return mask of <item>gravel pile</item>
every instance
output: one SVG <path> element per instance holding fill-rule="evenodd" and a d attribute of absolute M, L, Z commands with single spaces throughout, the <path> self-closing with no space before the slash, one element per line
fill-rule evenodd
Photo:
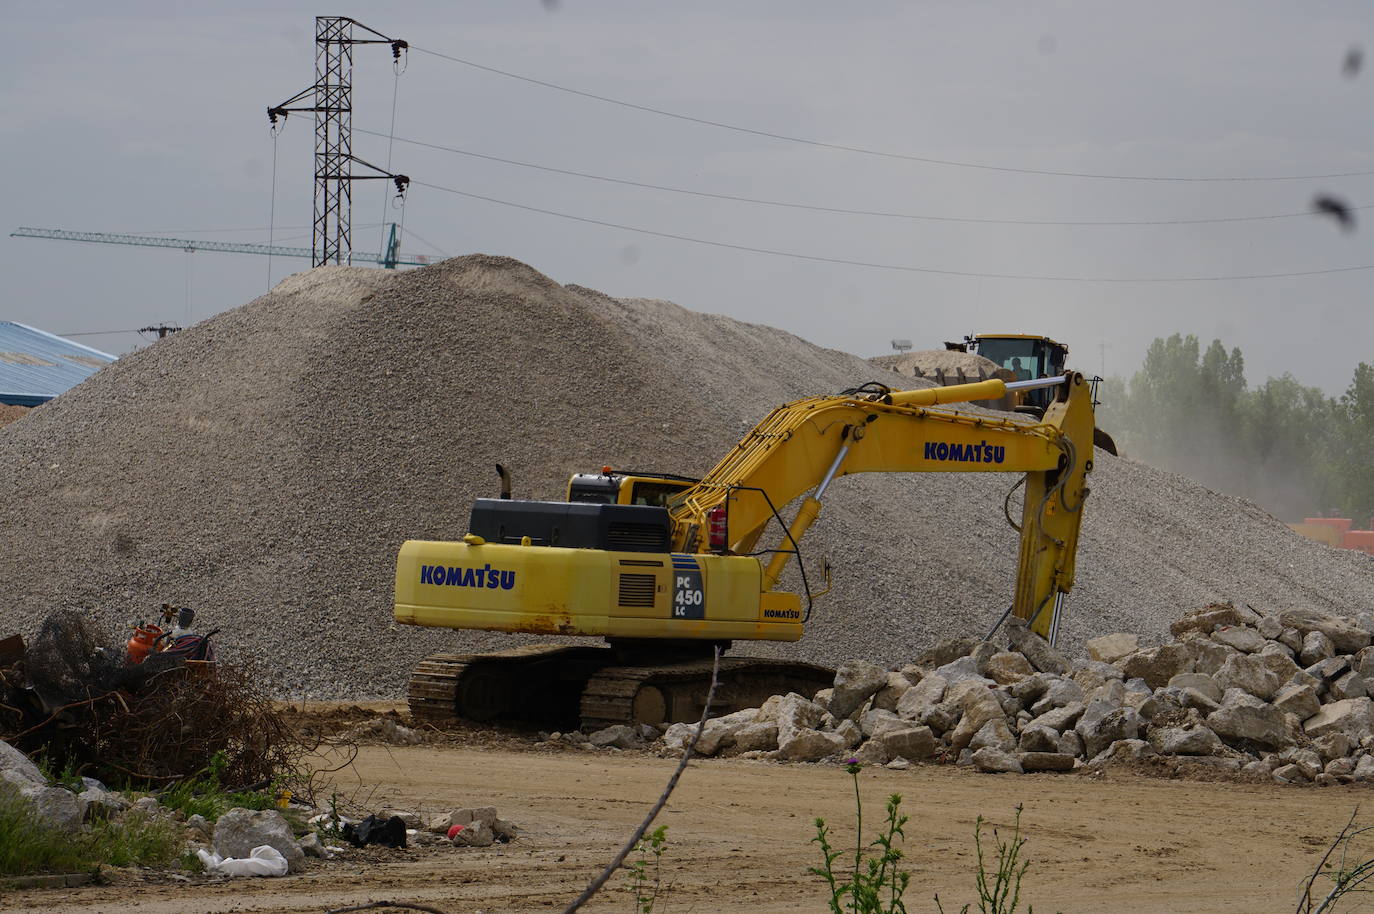
<path fill-rule="evenodd" d="M 22 417 L 29 412 L 29 408 L 23 406 L 4 404 L 0 404 L 0 427 L 4 427 Z"/>
<path fill-rule="evenodd" d="M 150 616 L 163 601 L 197 607 L 206 626 L 219 626 L 223 652 L 258 655 L 280 693 L 316 697 L 397 696 L 413 661 L 430 651 L 507 646 L 517 638 L 482 633 L 429 631 L 391 624 L 394 553 L 405 538 L 453 538 L 463 535 L 472 498 L 497 492 L 494 462 L 512 468 L 517 497 L 558 498 L 570 473 L 604 466 L 701 474 L 776 404 L 873 380 L 913 386 L 857 357 L 819 347 L 777 329 L 685 310 L 669 302 L 611 297 L 554 281 L 511 259 L 474 255 L 403 273 L 334 267 L 291 276 L 268 295 L 123 358 L 0 434 L 0 632 L 29 631 L 49 611 L 74 604 L 116 624 Z M 1251 504 L 1214 493 L 1186 479 L 1098 452 L 1065 637 L 1071 651 L 1095 635 L 1125 629 L 1161 638 L 1182 609 L 1225 599 L 1267 610 L 1299 605 L 1346 614 L 1369 608 L 1374 590 L 1374 557 L 1306 541 Z M 834 486 L 805 550 L 811 562 L 828 555 L 836 568 L 836 588 L 817 606 L 803 642 L 748 649 L 833 663 L 858 655 L 893 664 L 946 637 L 983 634 L 1010 599 L 1018 536 L 1002 521 L 1002 500 L 1015 478 L 997 473 L 844 478 Z"/>
<path fill-rule="evenodd" d="M 938 372 L 943 372 L 950 378 L 955 378 L 961 369 L 969 380 L 976 380 L 982 377 L 990 377 L 1001 366 L 978 354 L 944 349 L 916 351 L 873 357 L 869 361 L 873 364 L 905 376 L 926 377 L 935 377 Z"/>

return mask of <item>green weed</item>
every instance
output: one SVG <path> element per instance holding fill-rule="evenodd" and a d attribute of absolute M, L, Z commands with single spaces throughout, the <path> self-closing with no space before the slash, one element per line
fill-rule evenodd
<path fill-rule="evenodd" d="M 97 821 L 86 831 L 74 834 L 54 828 L 34 816 L 25 800 L 12 794 L 0 794 L 0 876 L 21 876 L 44 873 L 67 873 L 88 871 L 100 866 L 165 866 L 177 860 L 183 849 L 180 826 L 176 822 L 129 813 L 119 821 Z"/>
<path fill-rule="evenodd" d="M 253 792 L 229 792 L 222 789 L 221 778 L 227 765 L 227 756 L 222 751 L 214 754 L 206 768 L 192 777 L 178 783 L 158 796 L 158 801 L 162 806 L 179 811 L 185 816 L 200 815 L 212 823 L 229 810 L 237 807 L 256 810 L 275 808 L 275 790 L 267 793 Z"/>
<path fill-rule="evenodd" d="M 853 780 L 856 815 L 855 845 L 851 865 L 835 866 L 850 853 L 833 847 L 830 828 L 822 818 L 815 819 L 816 837 L 811 840 L 821 849 L 822 864 L 808 871 L 824 880 L 830 892 L 829 905 L 830 914 L 906 914 L 904 896 L 912 876 L 900 866 L 904 855 L 897 842 L 905 839 L 904 827 L 909 818 L 900 811 L 902 796 L 893 793 L 887 801 L 884 821 L 874 841 L 863 845 L 863 807 L 857 779 L 862 766 L 853 758 L 845 766 Z M 1021 806 L 1017 807 L 1011 838 L 1005 841 L 994 827 L 992 851 L 985 848 L 983 817 L 977 817 L 974 837 L 978 860 L 974 883 L 978 894 L 978 914 L 1016 914 L 1020 904 L 1021 881 L 1030 864 L 1020 856 L 1027 839 L 1020 835 Z M 946 914 L 938 895 L 934 899 L 938 914 Z M 970 914 L 974 905 L 965 903 L 958 914 Z M 1027 907 L 1027 914 L 1033 914 L 1033 907 Z"/>
<path fill-rule="evenodd" d="M 829 909 L 836 914 L 906 914 L 903 897 L 910 881 L 910 874 L 899 866 L 904 854 L 897 846 L 897 839 L 905 839 L 904 827 L 909 818 L 900 812 L 901 796 L 895 793 L 888 798 L 884 824 L 875 840 L 866 846 L 862 842 L 862 802 L 858 786 L 859 763 L 851 758 L 845 769 L 853 779 L 856 809 L 855 847 L 852 865 L 837 873 L 835 863 L 847 853 L 836 849 L 830 844 L 830 830 L 822 817 L 815 820 L 817 835 L 811 842 L 818 844 L 822 854 L 822 866 L 809 868 L 809 872 L 822 878 L 830 889 Z"/>
<path fill-rule="evenodd" d="M 977 871 L 975 875 L 979 914 L 1015 914 L 1020 903 L 1021 880 L 1029 866 L 1029 861 L 1021 859 L 1021 851 L 1027 840 L 1020 835 L 1020 820 L 1023 806 L 1017 805 L 1011 840 L 1003 840 L 997 829 L 993 829 L 996 865 L 990 871 L 983 840 L 984 819 L 978 815 L 975 826 L 975 844 L 977 855 Z M 971 904 L 965 904 L 960 910 L 960 914 L 968 914 L 972 909 Z M 938 912 L 945 914 L 937 893 L 935 900 Z M 1027 906 L 1027 914 L 1033 914 L 1033 906 Z"/>
<path fill-rule="evenodd" d="M 661 824 L 636 845 L 637 858 L 630 866 L 630 889 L 634 899 L 634 914 L 651 914 L 663 889 L 661 867 L 662 858 L 667 848 L 666 834 L 667 826 Z"/>

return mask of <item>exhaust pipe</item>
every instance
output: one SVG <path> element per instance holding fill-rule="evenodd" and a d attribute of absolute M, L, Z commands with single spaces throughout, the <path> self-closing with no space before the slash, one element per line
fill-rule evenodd
<path fill-rule="evenodd" d="M 495 466 L 501 481 L 500 498 L 504 500 L 509 500 L 512 498 L 511 491 L 511 477 L 509 471 L 502 465 L 498 463 Z"/>

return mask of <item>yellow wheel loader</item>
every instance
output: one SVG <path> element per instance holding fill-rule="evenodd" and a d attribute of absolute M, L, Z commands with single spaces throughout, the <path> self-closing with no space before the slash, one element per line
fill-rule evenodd
<path fill-rule="evenodd" d="M 1025 334 L 978 334 L 965 336 L 961 343 L 945 342 L 945 349 L 976 353 L 999 366 L 994 375 L 1012 381 L 1064 375 L 1069 350 L 1067 346 L 1048 337 Z M 1041 415 L 1049 402 L 1047 390 L 1031 389 L 1009 397 L 1004 405 L 994 407 L 1036 415 Z M 1115 456 L 1119 454 L 1112 435 L 1100 428 L 1094 428 L 1094 444 Z M 1096 406 L 1096 385 L 1103 379 L 1094 376 L 1090 382 Z M 950 383 L 942 378 L 939 383 Z"/>
<path fill-rule="evenodd" d="M 1018 567 L 1010 611 L 1053 642 L 1073 583 L 1076 546 L 1093 458 L 1093 407 L 1089 386 L 1080 373 L 1052 377 L 899 391 L 874 382 L 838 395 L 804 399 L 776 408 L 702 479 L 614 472 L 575 475 L 564 502 L 513 501 L 503 472 L 503 498 L 475 500 L 468 533 L 459 542 L 407 541 L 398 553 L 394 617 L 403 623 L 442 628 L 603 638 L 605 645 L 533 645 L 485 654 L 436 654 L 419 663 L 409 683 L 409 708 L 420 718 L 579 720 L 585 728 L 632 722 L 659 724 L 699 717 L 710 679 L 713 648 L 739 641 L 798 641 L 816 596 L 802 567 L 803 595 L 774 590 L 784 568 L 817 516 L 830 485 L 844 475 L 872 472 L 990 472 L 1025 474 Z M 729 656 L 722 658 L 715 711 L 725 714 L 789 690 L 809 694 L 832 683 L 833 670 L 795 661 Z M 1043 416 L 998 418 L 941 408 L 945 404 L 1001 397 L 1028 391 L 1046 392 Z M 789 521 L 781 512 L 801 498 Z"/>

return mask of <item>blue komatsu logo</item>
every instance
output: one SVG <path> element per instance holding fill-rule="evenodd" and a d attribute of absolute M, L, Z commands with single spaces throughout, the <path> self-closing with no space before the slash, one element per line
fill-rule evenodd
<path fill-rule="evenodd" d="M 480 568 L 447 567 L 439 565 L 422 565 L 420 571 L 420 583 L 441 586 L 512 589 L 515 582 L 516 572 L 493 569 L 489 563 Z"/>
<path fill-rule="evenodd" d="M 1002 463 L 1005 459 L 1006 446 L 991 446 L 985 440 L 977 444 L 958 444 L 942 442 L 925 442 L 923 457 L 929 460 L 989 463 Z"/>

